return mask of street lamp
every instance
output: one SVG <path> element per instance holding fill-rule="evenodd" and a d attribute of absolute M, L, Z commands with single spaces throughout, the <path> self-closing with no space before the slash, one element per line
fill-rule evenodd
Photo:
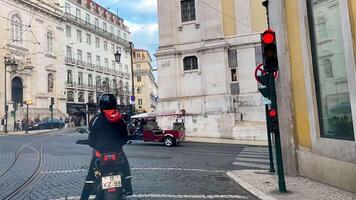
<path fill-rule="evenodd" d="M 29 105 L 32 105 L 32 100 L 27 100 L 23 103 L 26 105 L 26 135 L 28 133 L 29 121 Z"/>
<path fill-rule="evenodd" d="M 121 53 L 118 51 L 116 51 L 116 53 L 114 55 L 116 63 L 120 63 L 121 59 Z"/>
<path fill-rule="evenodd" d="M 133 103 L 131 106 L 131 115 L 132 113 L 132 116 L 135 111 L 134 101 L 132 100 L 135 99 L 135 95 L 134 82 L 134 78 L 133 61 L 133 43 L 131 42 L 129 42 L 129 47 L 131 62 L 131 70 L 132 74 L 131 72 L 132 84 L 132 95 L 130 99 Z M 121 61 L 121 53 L 122 52 L 118 51 L 114 54 L 115 58 L 115 61 L 118 63 L 122 62 Z"/>
<path fill-rule="evenodd" d="M 9 56 L 5 56 L 4 59 L 5 65 L 4 70 L 5 68 L 4 77 L 4 103 L 5 117 L 4 132 L 6 133 L 8 132 L 7 128 L 8 122 L 8 110 L 9 108 L 7 104 L 7 78 L 6 76 L 7 72 L 7 68 L 8 66 L 11 67 L 11 72 L 16 72 L 17 70 L 18 65 L 15 58 L 10 58 Z"/>

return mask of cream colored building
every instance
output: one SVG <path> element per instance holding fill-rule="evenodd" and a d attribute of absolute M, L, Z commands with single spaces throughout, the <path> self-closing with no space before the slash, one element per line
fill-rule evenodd
<path fill-rule="evenodd" d="M 315 180 L 342 188 L 356 193 L 356 70 L 356 44 L 356 0 L 314 0 L 306 1 L 284 0 L 270 0 L 269 4 L 271 28 L 276 32 L 280 70 L 280 76 L 276 83 L 279 118 L 285 172 L 290 175 L 306 176 Z"/>
<path fill-rule="evenodd" d="M 156 110 L 157 98 L 157 84 L 153 75 L 153 69 L 151 64 L 152 62 L 152 58 L 147 50 L 137 49 L 133 49 L 134 67 L 134 77 L 135 95 L 136 99 L 135 104 L 135 108 L 139 113 L 146 112 L 153 112 Z"/>
<path fill-rule="evenodd" d="M 187 114 L 186 120 L 187 136 L 259 140 L 266 140 L 265 121 L 264 109 L 254 76 L 255 66 L 261 62 L 260 34 L 267 26 L 265 11 L 260 0 L 171 0 L 158 0 L 159 42 L 159 48 L 157 52 L 157 61 L 159 96 L 158 111 L 172 112 L 181 109 L 185 109 Z M 171 127 L 173 119 L 160 121 L 162 127 Z"/>
<path fill-rule="evenodd" d="M 61 6 L 64 12 L 63 19 L 64 17 L 65 38 L 64 42 L 65 48 L 62 53 L 65 55 L 65 69 L 62 81 L 63 89 L 66 94 L 66 105 L 62 109 L 69 115 L 79 116 L 83 118 L 90 118 L 97 112 L 96 103 L 101 94 L 105 92 L 110 92 L 116 94 L 119 105 L 129 105 L 131 92 L 131 59 L 129 46 L 130 34 L 128 27 L 124 25 L 124 20 L 93 1 L 69 0 L 61 0 Z M 118 50 L 122 54 L 120 63 L 116 63 L 114 55 Z"/>
<path fill-rule="evenodd" d="M 5 73 L 4 60 L 5 55 L 15 60 L 18 65 L 18 70 L 14 72 L 9 65 L 6 69 L 6 74 L 7 78 L 6 83 L 7 105 L 9 106 L 8 125 L 8 130 L 12 130 L 14 118 L 10 114 L 13 109 L 13 103 L 31 99 L 33 103 L 30 107 L 30 118 L 32 119 L 36 116 L 44 117 L 49 115 L 49 106 L 51 96 L 56 99 L 55 116 L 64 116 L 65 114 L 61 108 L 65 103 L 65 91 L 61 88 L 63 77 L 64 59 L 63 52 L 64 46 L 62 12 L 56 1 L 34 0 L 9 0 L 7 1 L 0 1 L 0 22 L 2 25 L 0 31 L 1 38 L 0 43 L 1 48 L 0 53 L 1 60 L 0 65 L 0 106 L 0 114 L 2 119 L 5 114 L 4 94 L 5 89 L 4 84 L 4 75 Z M 16 118 L 21 120 L 25 115 L 25 108 L 20 106 Z"/>

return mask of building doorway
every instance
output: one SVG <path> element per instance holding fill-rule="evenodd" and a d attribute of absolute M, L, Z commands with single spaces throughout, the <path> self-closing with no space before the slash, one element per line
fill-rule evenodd
<path fill-rule="evenodd" d="M 12 79 L 11 88 L 12 88 L 11 93 L 12 91 L 12 101 L 15 103 L 22 103 L 23 101 L 23 84 L 22 80 L 18 77 L 16 77 Z"/>

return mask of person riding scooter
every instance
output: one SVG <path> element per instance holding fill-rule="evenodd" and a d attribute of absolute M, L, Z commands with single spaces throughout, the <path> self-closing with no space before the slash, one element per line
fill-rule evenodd
<path fill-rule="evenodd" d="M 103 94 L 100 98 L 99 102 L 100 112 L 97 116 L 93 117 L 89 124 L 89 144 L 93 149 L 102 153 L 110 153 L 117 152 L 122 154 L 124 160 L 123 169 L 123 177 L 125 177 L 123 181 L 123 185 L 125 189 L 124 194 L 127 196 L 132 195 L 132 190 L 130 169 L 128 161 L 123 151 L 123 147 L 127 142 L 129 138 L 128 137 L 127 126 L 125 121 L 117 110 L 117 100 L 113 94 Z M 89 198 L 90 192 L 92 189 L 92 183 L 95 178 L 94 175 L 94 169 L 96 157 L 93 155 L 90 165 L 86 180 L 81 196 L 81 200 L 86 200 Z"/>

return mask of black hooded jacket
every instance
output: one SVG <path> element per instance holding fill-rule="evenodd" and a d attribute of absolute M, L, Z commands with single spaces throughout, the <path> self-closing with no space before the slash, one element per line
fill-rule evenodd
<path fill-rule="evenodd" d="M 128 135 L 126 123 L 121 116 L 121 114 L 116 111 L 112 110 L 110 114 L 116 115 L 112 119 L 108 114 L 108 113 L 104 111 L 99 114 L 92 119 L 89 124 L 89 145 L 94 149 L 102 153 L 121 152 L 123 146 L 128 140 Z"/>

